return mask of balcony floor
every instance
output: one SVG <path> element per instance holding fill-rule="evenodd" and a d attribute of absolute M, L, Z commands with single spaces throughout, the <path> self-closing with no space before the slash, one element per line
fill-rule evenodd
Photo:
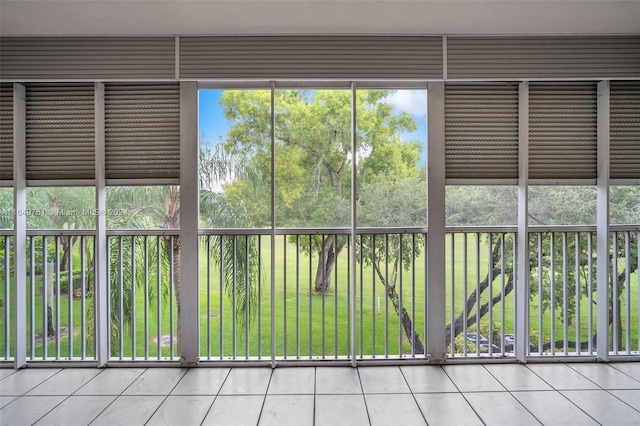
<path fill-rule="evenodd" d="M 346 367 L 242 368 L 108 368 L 103 370 L 74 368 L 55 369 L 31 368 L 18 371 L 7 369 L 0 370 L 0 424 L 7 425 L 161 425 L 309 425 L 457 425 L 600 424 L 607 425 L 640 424 L 640 362 L 606 364 L 580 363 L 565 364 L 557 363 L 519 365 L 511 364 L 380 367 Z"/>

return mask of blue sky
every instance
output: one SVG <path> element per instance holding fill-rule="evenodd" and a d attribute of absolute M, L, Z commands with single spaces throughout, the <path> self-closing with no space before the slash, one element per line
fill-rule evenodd
<path fill-rule="evenodd" d="M 199 90 L 199 133 L 200 137 L 204 133 L 206 141 L 214 145 L 221 139 L 224 139 L 230 126 L 223 114 L 222 109 L 218 102 L 222 93 L 222 90 Z M 401 135 L 404 140 L 417 140 L 424 146 L 426 152 L 427 129 L 427 118 L 426 114 L 427 102 L 426 90 L 398 90 L 388 98 L 388 102 L 393 106 L 396 113 L 403 111 L 410 113 L 416 121 L 417 125 L 417 131 Z M 421 163 L 423 165 L 427 154 L 424 151 Z"/>

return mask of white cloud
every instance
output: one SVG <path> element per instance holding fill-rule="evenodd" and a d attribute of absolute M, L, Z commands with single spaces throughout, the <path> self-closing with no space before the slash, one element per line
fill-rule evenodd
<path fill-rule="evenodd" d="M 395 113 L 406 112 L 417 118 L 426 116 L 427 110 L 427 98 L 426 91 L 422 90 L 398 90 L 388 97 L 387 100 L 393 107 Z"/>

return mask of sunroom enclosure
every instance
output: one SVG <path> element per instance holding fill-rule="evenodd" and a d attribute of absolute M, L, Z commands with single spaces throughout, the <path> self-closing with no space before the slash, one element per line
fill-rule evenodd
<path fill-rule="evenodd" d="M 64 75 L 20 68 L 19 47 L 29 46 L 30 40 L 3 38 L 0 197 L 13 209 L 1 216 L 2 362 L 18 367 L 56 363 L 98 365 L 232 365 L 410 363 L 499 360 L 637 359 L 640 349 L 640 223 L 612 218 L 612 194 L 630 190 L 629 218 L 640 202 L 636 192 L 640 178 L 640 88 L 637 69 L 614 64 L 560 69 L 553 56 L 546 57 L 552 69 L 495 71 L 477 64 L 477 75 L 459 57 L 468 38 L 408 37 L 405 41 L 423 54 L 410 69 L 412 51 L 363 66 L 365 60 L 336 54 L 333 65 L 313 70 L 326 60 L 294 50 L 286 53 L 299 62 L 294 71 L 244 50 L 246 64 L 231 73 L 220 50 L 221 38 L 177 37 L 175 75 L 158 82 L 147 76 Z M 404 147 L 403 133 L 391 133 L 378 148 L 362 143 L 380 128 L 367 127 L 362 119 L 376 105 L 360 97 L 377 90 L 412 91 L 425 99 L 426 134 L 413 162 L 415 183 L 408 196 L 390 182 L 372 179 L 364 164 L 393 137 Z M 309 140 L 329 140 L 341 170 L 331 191 L 310 193 L 293 155 L 313 164 L 321 180 L 324 154 L 290 140 L 296 127 L 305 127 L 304 116 L 286 117 L 285 93 L 312 100 L 319 94 L 341 97 L 343 109 L 329 112 L 336 121 L 297 131 Z M 236 151 L 207 157 L 199 137 L 198 98 L 206 89 L 236 93 L 235 101 L 260 93 L 244 118 L 262 124 L 236 136 Z M 471 187 L 504 188 L 513 194 L 513 223 L 460 225 L 448 222 L 449 189 Z M 584 187 L 593 208 L 587 223 L 534 223 L 533 199 L 546 196 L 540 187 Z M 233 159 L 259 162 L 253 220 L 220 220 L 225 204 L 218 187 L 237 181 L 244 171 Z M 390 191 L 376 198 L 405 208 L 406 222 L 364 214 L 384 205 L 367 200 L 361 187 L 382 188 L 384 182 Z M 151 196 L 163 207 L 157 221 L 133 224 L 118 217 Z M 305 209 L 304 197 L 320 194 L 338 200 L 315 222 L 290 215 Z M 70 186 L 82 211 L 71 210 L 41 193 Z M 628 43 L 627 59 L 638 52 L 638 38 L 604 38 L 613 51 Z M 35 218 L 45 213 L 81 218 L 46 229 Z M 400 172 L 394 152 L 384 151 L 381 179 Z M 538 56 L 520 39 L 523 57 Z M 610 51 L 594 46 L 596 63 Z M 493 40 L 478 40 L 491 56 Z M 205 172 L 203 158 L 219 168 Z M 567 37 L 548 38 L 557 48 Z M 238 185 L 233 195 L 251 193 Z M 334 125 L 333 133 L 313 134 Z M 320 42 L 309 39 L 311 52 Z"/>

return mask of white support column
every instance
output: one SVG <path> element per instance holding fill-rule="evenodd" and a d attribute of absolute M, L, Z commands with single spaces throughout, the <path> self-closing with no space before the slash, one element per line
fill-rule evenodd
<path fill-rule="evenodd" d="M 199 223 L 198 162 L 199 156 L 198 133 L 198 90 L 196 82 L 180 82 L 180 215 L 181 307 L 178 320 L 178 346 L 181 364 L 185 366 L 192 366 L 197 364 L 199 360 L 199 299 L 198 252 L 199 246 L 198 235 Z"/>
<path fill-rule="evenodd" d="M 443 360 L 446 352 L 445 331 L 445 178 L 445 97 L 444 82 L 429 82 L 428 89 L 428 200 L 427 287 L 427 314 L 426 318 L 428 331 L 426 338 L 426 350 L 431 360 L 438 361 Z"/>
<path fill-rule="evenodd" d="M 275 268 L 275 259 L 276 247 L 275 243 L 276 233 L 276 210 L 275 199 L 276 195 L 275 166 L 275 128 L 276 124 L 275 109 L 275 82 L 271 80 L 270 85 L 270 150 L 271 154 L 270 163 L 271 186 L 270 201 L 271 222 L 270 245 L 270 309 L 271 317 L 270 326 L 271 346 L 270 350 L 271 366 L 273 368 L 277 367 L 276 356 L 276 296 L 275 283 L 276 279 Z"/>
<path fill-rule="evenodd" d="M 609 213 L 609 145 L 610 141 L 609 120 L 610 105 L 609 98 L 610 81 L 599 81 L 597 88 L 597 222 L 597 339 L 596 343 L 598 360 L 609 361 L 609 325 L 608 321 L 610 300 L 609 295 L 609 281 L 611 261 L 610 256 Z"/>
<path fill-rule="evenodd" d="M 98 367 L 105 367 L 109 357 L 109 350 L 110 334 L 108 304 L 109 293 L 108 278 L 108 242 L 106 234 L 106 215 L 101 213 L 106 212 L 105 165 L 105 124 L 104 101 L 104 84 L 97 82 L 94 87 L 95 111 L 95 161 L 96 209 L 98 213 L 96 217 L 95 252 L 95 301 L 94 308 L 96 357 Z"/>
<path fill-rule="evenodd" d="M 26 207 L 26 116 L 25 86 L 14 82 L 13 91 L 13 162 L 14 178 L 13 182 L 15 215 L 14 220 L 14 279 L 15 293 L 13 306 L 14 336 L 13 342 L 14 348 L 14 367 L 18 369 L 26 366 L 26 309 L 27 305 L 26 294 L 26 230 L 27 226 L 25 213 Z M 9 301 L 4 301 L 9 306 Z"/>
<path fill-rule="evenodd" d="M 528 218 L 528 191 L 529 157 L 528 153 L 529 147 L 529 82 L 520 82 L 519 87 L 519 126 L 518 207 L 517 259 L 516 304 L 516 333 L 515 354 L 519 361 L 525 363 L 527 359 L 529 343 L 529 281 L 530 273 Z"/>

